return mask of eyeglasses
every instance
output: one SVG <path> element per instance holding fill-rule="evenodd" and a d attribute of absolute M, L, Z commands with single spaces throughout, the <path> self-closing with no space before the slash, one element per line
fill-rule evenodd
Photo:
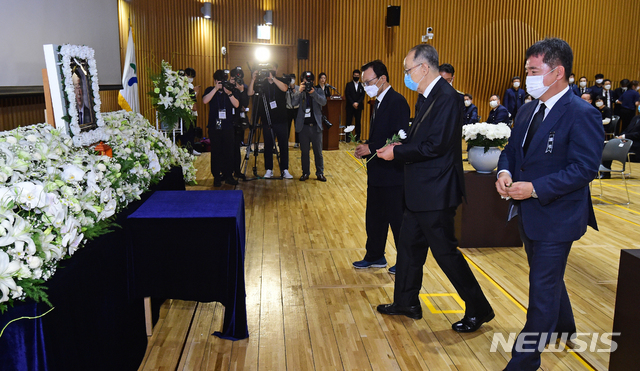
<path fill-rule="evenodd" d="M 372 81 L 377 80 L 379 80 L 379 77 L 375 77 L 367 81 L 363 81 L 364 86 L 370 86 Z"/>
<path fill-rule="evenodd" d="M 420 66 L 424 63 L 419 63 L 421 64 L 418 64 L 408 69 L 405 69 L 404 72 L 405 75 L 410 75 L 412 70 L 419 66 Z"/>

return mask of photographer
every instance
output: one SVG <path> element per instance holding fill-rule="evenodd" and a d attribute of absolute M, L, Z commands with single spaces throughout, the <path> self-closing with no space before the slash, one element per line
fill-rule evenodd
<path fill-rule="evenodd" d="M 242 173 L 241 168 L 242 159 L 240 149 L 243 143 L 245 130 L 249 125 L 246 109 L 248 107 L 249 103 L 248 87 L 244 84 L 244 73 L 241 67 L 237 67 L 230 71 L 230 77 L 229 81 L 233 86 L 233 95 L 239 102 L 239 107 L 234 110 L 234 158 L 233 162 L 234 166 L 234 177 L 246 180 L 246 176 Z"/>
<path fill-rule="evenodd" d="M 295 127 L 300 139 L 302 174 L 299 181 L 304 181 L 309 178 L 310 170 L 310 160 L 309 156 L 310 144 L 313 145 L 314 156 L 316 168 L 316 175 L 318 180 L 326 182 L 326 178 L 323 173 L 322 138 L 322 108 L 326 103 L 326 98 L 322 90 L 313 88 L 314 76 L 310 71 L 305 71 L 301 77 L 301 85 L 292 98 L 292 104 L 299 106 Z"/>
<path fill-rule="evenodd" d="M 209 136 L 211 140 L 211 171 L 214 178 L 214 186 L 217 187 L 221 186 L 223 176 L 226 183 L 232 185 L 237 185 L 238 181 L 233 178 L 234 142 L 233 111 L 239 107 L 239 101 L 227 87 L 223 87 L 223 83 L 227 81 L 227 77 L 223 70 L 217 70 L 214 74 L 214 80 L 215 86 L 206 88 L 203 98 L 203 103 L 209 104 L 209 117 L 208 126 Z"/>
<path fill-rule="evenodd" d="M 290 79 L 286 96 L 287 120 L 286 122 L 287 124 L 288 137 L 290 137 L 292 122 L 295 128 L 295 120 L 297 116 L 298 109 L 298 105 L 294 105 L 291 103 L 293 94 L 297 91 L 299 87 L 295 83 L 297 82 L 295 81 L 296 77 L 294 73 L 289 75 L 285 75 L 284 77 Z M 297 148 L 299 145 L 299 134 L 295 132 L 295 141 L 294 148 Z"/>
<path fill-rule="evenodd" d="M 281 177 L 292 180 L 293 176 L 288 172 L 288 142 L 286 120 L 286 94 L 288 81 L 286 83 L 275 77 L 277 72 L 277 64 L 273 64 L 275 70 L 268 69 L 258 70 L 253 72 L 251 81 L 248 88 L 248 96 L 254 96 L 254 109 L 257 107 L 260 120 L 263 128 L 264 146 L 265 173 L 264 178 L 273 178 L 273 150 L 275 138 L 277 140 L 280 153 L 280 161 Z M 267 111 L 271 122 L 271 128 L 267 119 Z M 266 112 L 264 102 L 262 96 L 266 97 Z"/>

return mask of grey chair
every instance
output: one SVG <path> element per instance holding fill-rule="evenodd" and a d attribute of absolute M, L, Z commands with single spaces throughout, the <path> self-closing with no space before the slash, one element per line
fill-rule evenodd
<path fill-rule="evenodd" d="M 608 169 L 602 166 L 601 165 L 598 174 L 598 178 L 601 178 L 600 174 L 604 172 L 615 173 L 620 173 L 624 182 L 627 195 L 627 203 L 618 205 L 626 205 L 630 204 L 630 198 L 625 175 L 625 167 L 628 160 L 628 154 L 633 141 L 631 140 L 624 140 L 615 138 L 608 141 L 605 145 L 603 150 L 602 159 L 603 162 L 610 161 L 617 161 L 621 163 L 622 167 L 621 169 Z M 600 197 L 604 196 L 603 195 L 602 179 L 599 179 L 600 183 Z"/>

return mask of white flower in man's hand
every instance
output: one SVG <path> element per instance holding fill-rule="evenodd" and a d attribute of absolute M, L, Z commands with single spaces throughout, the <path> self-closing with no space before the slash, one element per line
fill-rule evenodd
<path fill-rule="evenodd" d="M 346 133 L 352 132 L 355 128 L 355 125 L 351 125 L 347 126 L 344 130 L 345 134 Z"/>
<path fill-rule="evenodd" d="M 400 129 L 398 133 L 398 137 L 399 136 L 401 140 L 403 140 L 407 138 L 407 136 L 406 132 L 402 129 Z"/>

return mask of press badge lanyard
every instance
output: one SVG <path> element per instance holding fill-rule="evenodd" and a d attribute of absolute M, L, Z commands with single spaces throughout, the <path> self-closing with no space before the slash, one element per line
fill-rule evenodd
<path fill-rule="evenodd" d="M 226 112 L 226 101 L 223 96 L 222 92 L 220 92 L 218 97 L 217 98 L 218 118 L 216 122 L 216 128 L 217 130 L 221 130 L 222 120 L 226 120 L 227 119 Z"/>
<path fill-rule="evenodd" d="M 270 109 L 274 109 L 277 108 L 277 104 L 275 100 L 275 83 L 271 83 L 269 87 L 267 96 L 269 103 Z M 271 98 L 273 95 L 273 101 Z"/>
<path fill-rule="evenodd" d="M 312 101 L 311 97 L 307 95 L 306 104 L 305 114 L 305 118 L 307 118 L 311 117 L 311 113 Z"/>

